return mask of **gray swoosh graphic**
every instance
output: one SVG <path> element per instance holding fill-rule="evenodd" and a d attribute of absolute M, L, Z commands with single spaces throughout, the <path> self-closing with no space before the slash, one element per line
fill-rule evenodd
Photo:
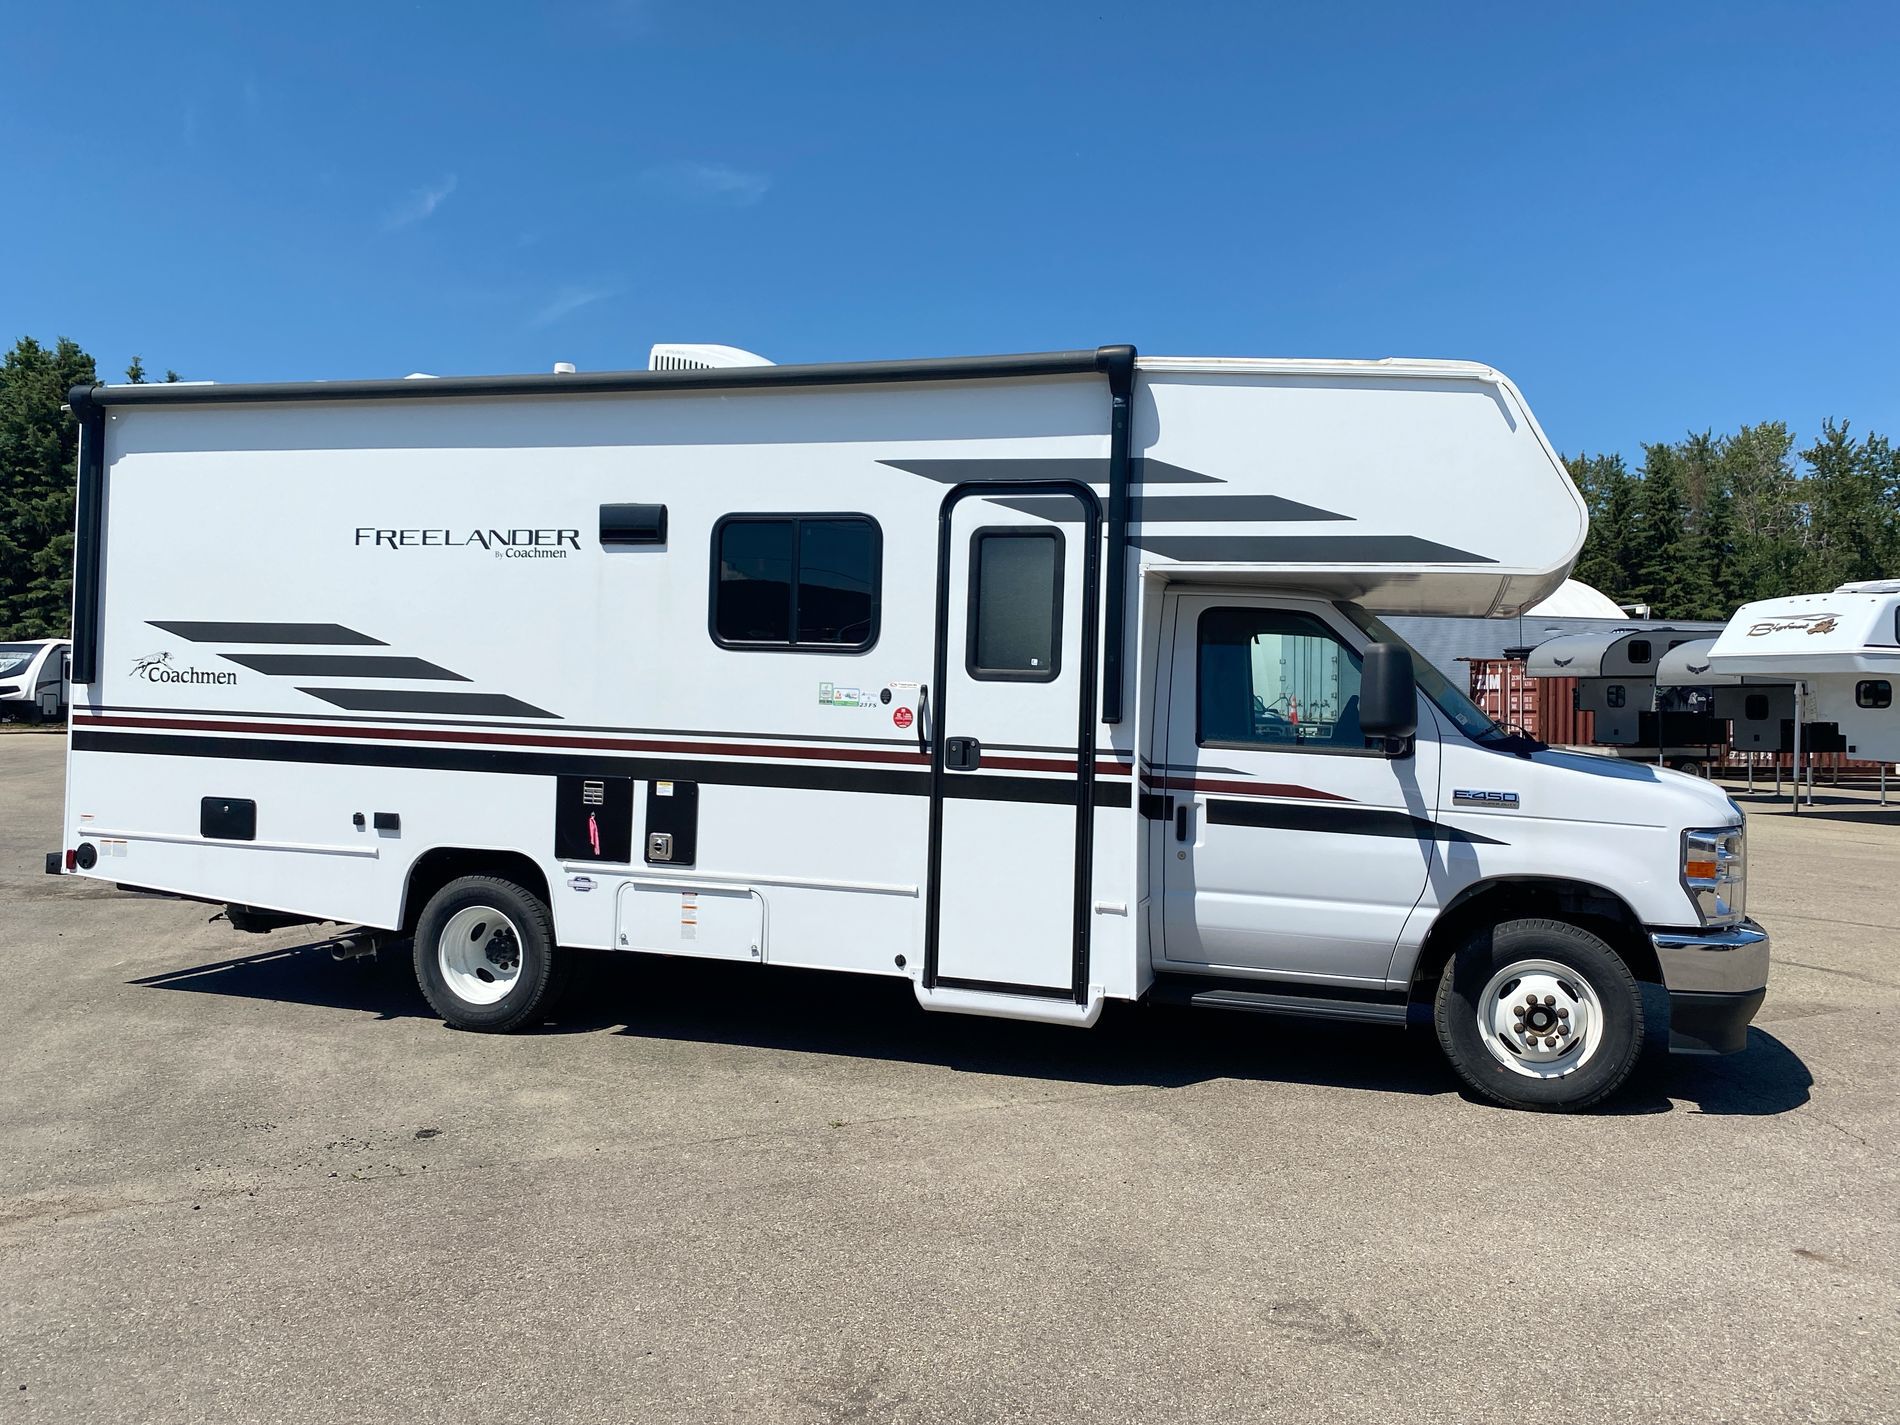
<path fill-rule="evenodd" d="M 948 485 L 977 481 L 1023 481 L 1067 479 L 1087 484 L 1106 484 L 1108 477 L 1107 457 L 1004 458 L 883 460 L 878 463 Z M 1160 461 L 1137 456 L 1131 463 L 1133 480 L 1146 484 L 1222 484 L 1224 480 Z"/>
<path fill-rule="evenodd" d="M 1339 535 L 1194 536 L 1186 535 L 1141 534 L 1132 541 L 1140 548 L 1182 562 L 1253 562 L 1362 564 L 1441 563 L 1492 564 L 1496 560 L 1413 536 Z"/>

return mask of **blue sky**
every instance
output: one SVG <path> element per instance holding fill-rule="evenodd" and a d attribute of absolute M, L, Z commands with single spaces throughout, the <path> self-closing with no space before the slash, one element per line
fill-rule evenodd
<path fill-rule="evenodd" d="M 71 334 L 116 375 L 133 352 L 197 379 L 244 380 L 641 366 L 652 340 L 728 341 L 784 362 L 1041 349 L 1130 341 L 1155 354 L 1466 357 L 1497 365 L 1518 380 L 1559 448 L 1633 451 L 1642 440 L 1778 417 L 1807 435 L 1829 414 L 1900 436 L 1900 5 L 1038 4 L 470 3 L 10 8 L 0 40 L 0 336 Z"/>

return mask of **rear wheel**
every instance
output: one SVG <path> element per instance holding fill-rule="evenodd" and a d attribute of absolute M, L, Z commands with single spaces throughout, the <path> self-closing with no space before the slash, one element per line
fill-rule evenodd
<path fill-rule="evenodd" d="M 413 952 L 417 980 L 431 1006 L 454 1028 L 506 1033 L 537 1022 L 551 1005 L 558 985 L 559 960 L 547 907 L 535 894 L 511 882 L 495 877 L 471 876 L 452 881 L 430 899 L 418 923 Z"/>
<path fill-rule="evenodd" d="M 1641 992 L 1627 965 L 1599 936 L 1567 922 L 1525 918 L 1476 931 L 1445 966 L 1433 1013 L 1441 1047 L 1463 1080 L 1484 1096 L 1515 1107 L 1552 1110 L 1579 1109 L 1601 1101 L 1622 1086 L 1640 1060 L 1645 1036 Z"/>

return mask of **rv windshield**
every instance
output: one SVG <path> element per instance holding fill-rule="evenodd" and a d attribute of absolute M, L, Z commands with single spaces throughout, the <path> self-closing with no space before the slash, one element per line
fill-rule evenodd
<path fill-rule="evenodd" d="M 41 649 L 39 644 L 0 644 L 0 677 L 23 671 Z"/>
<path fill-rule="evenodd" d="M 1417 684 L 1434 705 L 1468 737 L 1481 743 L 1511 737 L 1436 668 L 1384 622 L 1354 603 L 1342 601 L 1335 606 L 1362 631 L 1375 641 L 1397 645 L 1411 653 Z"/>

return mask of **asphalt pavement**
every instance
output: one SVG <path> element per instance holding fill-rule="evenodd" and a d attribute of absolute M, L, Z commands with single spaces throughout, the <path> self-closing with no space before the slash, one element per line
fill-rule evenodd
<path fill-rule="evenodd" d="M 26 1421 L 642 1421 L 1891 1421 L 1900 1418 L 1900 1118 L 1886 1036 L 1900 1030 L 1900 810 L 1826 793 L 1812 815 L 1752 803 L 1750 909 L 1775 935 L 1774 983 L 1744 1055 L 1656 1061 L 1609 1111 L 1569 1118 L 1513 1113 L 1466 1098 L 1423 1035 L 1124 1005 L 1091 1032 L 922 1014 L 903 982 L 624 957 L 590 965 L 560 1022 L 516 1038 L 457 1034 L 430 1017 L 404 959 L 334 964 L 308 928 L 244 937 L 199 906 L 42 874 L 43 852 L 60 846 L 60 737 L 22 732 L 0 741 L 0 1419 Z"/>

